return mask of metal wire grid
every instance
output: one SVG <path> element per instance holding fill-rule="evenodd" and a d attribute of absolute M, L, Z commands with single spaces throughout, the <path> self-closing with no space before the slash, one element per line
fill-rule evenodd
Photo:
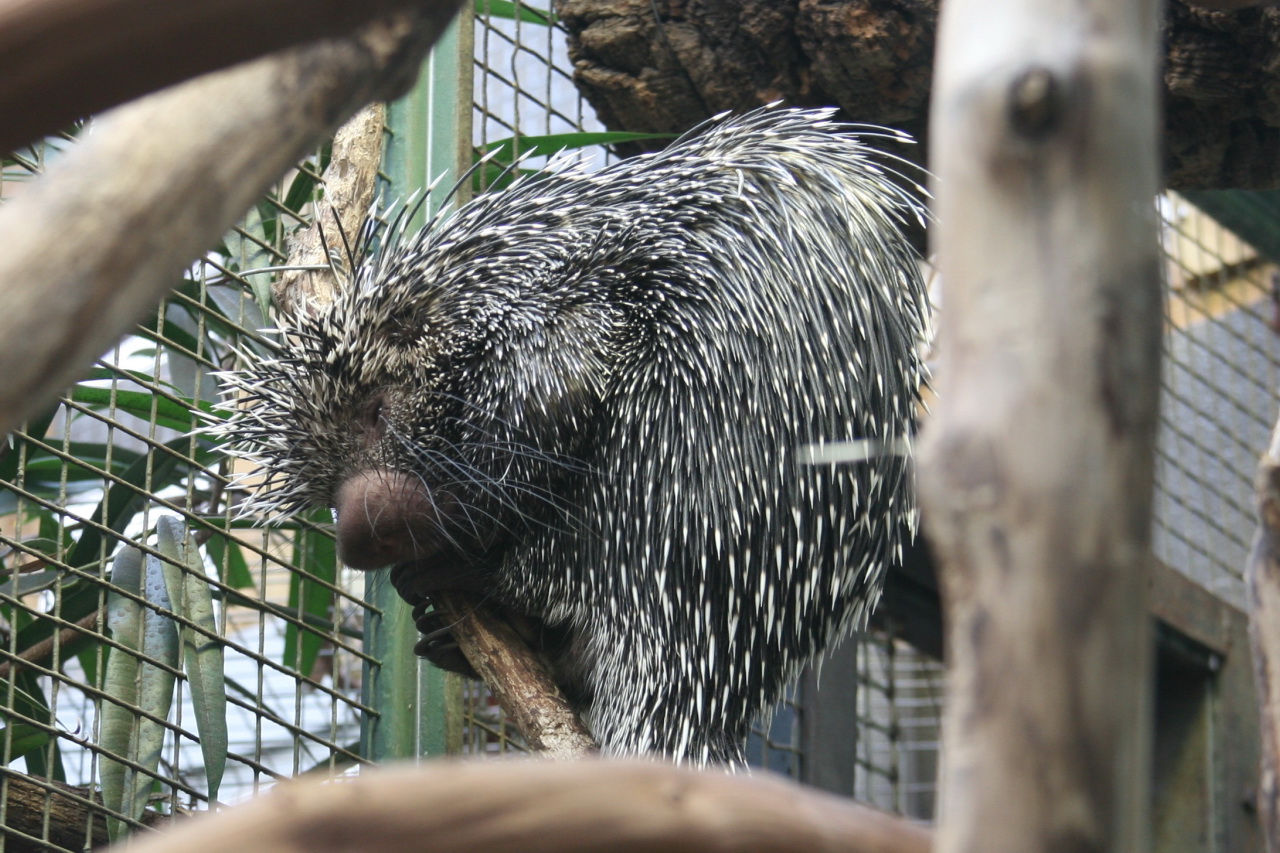
<path fill-rule="evenodd" d="M 477 14 L 475 24 L 473 142 L 479 149 L 511 137 L 521 137 L 603 130 L 593 112 L 573 86 L 571 68 L 564 34 L 559 26 L 525 21 L 521 16 L 526 10 L 539 19 L 548 9 L 517 1 L 514 19 Z M 533 158 L 527 164 L 530 169 L 542 165 L 546 158 Z"/>
<path fill-rule="evenodd" d="M 939 734 L 943 700 L 943 664 L 922 654 L 903 641 L 881 632 L 871 632 L 860 638 L 857 657 L 857 741 L 853 793 L 856 799 L 899 814 L 927 821 L 934 817 L 939 755 Z"/>
<path fill-rule="evenodd" d="M 1154 546 L 1157 557 L 1237 607 L 1244 608 L 1243 570 L 1253 532 L 1252 485 L 1259 453 L 1265 446 L 1280 403 L 1280 354 L 1275 327 L 1275 269 L 1231 234 L 1172 193 L 1161 200 L 1166 264 L 1166 355 L 1162 391 L 1161 433 L 1158 440 Z"/>
<path fill-rule="evenodd" d="M 48 714 L 16 712 L 11 719 L 50 735 L 63 765 L 55 770 L 53 746 L 20 757 L 13 725 L 3 734 L 3 758 L 10 770 L 37 771 L 38 778 L 88 786 L 96 778 L 95 693 L 87 668 L 102 667 L 101 612 L 109 585 L 98 570 L 70 564 L 67 553 L 87 530 L 104 536 L 95 566 L 106 565 L 116 543 L 150 529 L 157 513 L 181 515 L 196 530 L 213 535 L 234 525 L 224 503 L 214 526 L 206 503 L 225 484 L 154 418 L 140 418 L 114 403 L 90 404 L 72 397 L 64 400 L 64 415 L 39 434 L 20 433 L 12 446 L 17 474 L 5 484 L 13 505 L 0 505 L 0 543 L 9 548 L 8 581 L 0 590 L 0 607 L 10 612 L 0 651 L 0 676 L 7 676 L 7 706 L 14 707 L 19 683 L 32 685 L 46 701 Z M 1164 206 L 1169 232 L 1190 241 L 1201 260 L 1188 262 L 1185 243 L 1167 242 L 1171 276 L 1164 424 L 1160 445 L 1156 548 L 1159 557 L 1234 602 L 1241 599 L 1240 573 L 1252 525 L 1247 499 L 1256 452 L 1264 444 L 1277 405 L 1271 270 L 1247 258 L 1231 258 L 1222 235 L 1190 221 L 1177 201 Z M 224 582 L 232 570 L 229 552 L 206 567 L 222 597 L 218 626 L 229 638 L 228 673 L 243 690 L 228 691 L 234 715 L 232 758 L 220 800 L 234 800 L 279 777 L 355 761 L 359 714 L 376 713 L 359 700 L 360 663 L 368 660 L 358 640 L 364 605 L 345 576 L 322 586 L 334 602 L 324 625 L 301 619 L 288 600 L 291 533 L 236 533 L 257 581 L 250 592 Z M 942 669 L 899 640 L 872 634 L 859 642 L 856 798 L 925 820 L 932 816 Z M 238 269 L 256 266 L 255 252 L 275 264 L 283 260 L 283 227 L 268 241 L 257 228 L 242 228 L 238 257 L 215 257 L 192 272 L 192 286 L 161 312 L 146 333 L 99 365 L 113 376 L 96 384 L 113 395 L 138 389 L 168 403 L 182 403 L 165 382 L 191 389 L 198 401 L 213 399 L 209 371 L 227 364 L 206 348 L 210 324 L 231 322 L 249 340 L 262 320 L 241 296 L 228 297 Z M 592 126 L 593 119 L 570 85 L 562 37 L 550 26 L 481 18 L 476 24 L 475 143 L 481 145 L 511 136 L 562 132 Z M 190 722 L 194 715 L 185 696 L 172 720 L 162 777 L 169 809 L 203 807 L 200 754 Z M 758 764 L 796 776 L 803 762 L 798 733 L 804 697 L 791 696 L 751 747 Z M 483 689 L 467 687 L 466 751 L 489 752 L 518 748 Z M 303 676 L 281 660 L 286 627 L 333 638 L 320 669 Z M 94 505 L 115 488 L 151 502 L 134 523 L 119 531 L 92 518 Z M 44 146 L 7 165 L 0 194 L 12 194 L 50 152 Z M 75 582 L 97 589 L 93 616 L 70 618 L 62 606 Z M 18 642 L 24 622 L 50 624 L 56 632 L 38 655 Z M 161 484 L 150 472 L 172 465 L 190 466 L 193 475 L 177 486 Z M 304 220 L 282 202 L 284 185 L 264 204 L 295 226 Z M 135 487 L 117 473 L 124 462 L 142 461 L 148 476 Z M 95 640 L 95 653 L 82 660 L 73 654 L 77 636 Z M 124 373 L 149 359 L 154 382 Z M 107 448 L 101 460 L 83 454 L 87 442 Z M 41 512 L 57 520 L 52 530 L 37 529 Z M 1217 270 L 1201 268 L 1204 255 L 1223 259 Z M 254 607 L 230 603 L 251 593 Z M 138 346 L 148 338 L 164 346 Z"/>
<path fill-rule="evenodd" d="M 238 801 L 274 780 L 318 768 L 335 769 L 357 761 L 360 718 L 376 712 L 360 701 L 363 605 L 346 574 L 302 577 L 299 565 L 332 552 L 332 535 L 308 521 L 275 531 L 254 530 L 234 517 L 225 464 L 212 453 L 207 439 L 184 435 L 194 407 L 218 403 L 214 371 L 235 366 L 232 345 L 253 346 L 264 323 L 238 270 L 283 262 L 285 235 L 305 223 L 297 195 L 284 203 L 299 177 L 318 177 L 308 163 L 274 190 L 219 252 L 192 268 L 176 294 L 98 364 L 93 376 L 62 399 L 57 412 L 16 433 L 0 461 L 0 540 L 4 571 L 0 592 L 0 674 L 6 726 L 0 745 L 0 760 L 10 773 L 23 771 L 52 789 L 60 782 L 76 786 L 84 806 L 108 756 L 99 744 L 101 709 L 113 700 L 101 688 L 107 654 L 132 654 L 103 630 L 109 593 L 125 597 L 198 631 L 196 624 L 109 581 L 118 547 L 128 542 L 157 557 L 153 532 L 159 516 L 181 517 L 200 545 L 215 601 L 218 640 L 224 642 L 229 759 L 218 800 Z M 151 811 L 171 812 L 208 807 L 208 793 L 191 696 L 182 670 L 153 658 L 148 663 L 177 677 L 177 695 L 169 718 L 149 717 L 167 730 Z M 12 196 L 55 150 L 40 144 L 5 161 L 2 189 Z M 0 846 L 24 835 L 1 820 Z"/>

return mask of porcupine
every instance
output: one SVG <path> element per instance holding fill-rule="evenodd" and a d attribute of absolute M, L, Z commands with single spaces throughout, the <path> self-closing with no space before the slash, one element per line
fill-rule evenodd
<path fill-rule="evenodd" d="M 595 171 L 561 166 L 474 200 L 413 236 L 384 237 L 337 301 L 282 323 L 283 350 L 235 377 L 243 408 L 228 430 L 267 473 L 252 508 L 278 513 L 325 505 L 335 509 L 340 555 L 356 569 L 393 566 L 393 582 L 429 635 L 417 651 L 451 668 L 465 669 L 440 620 L 422 605 L 435 589 L 468 588 L 531 620 L 567 694 L 607 753 L 655 752 L 687 761 L 740 763 L 750 723 L 775 703 L 803 666 L 865 619 L 915 523 L 908 458 L 890 448 L 912 432 L 923 374 L 919 351 L 927 308 L 917 258 L 901 231 L 921 210 L 863 138 L 884 131 L 836 123 L 831 111 L 772 108 L 712 120 L 664 149 Z M 853 441 L 880 448 L 856 464 L 816 463 L 805 454 L 828 443 Z"/>

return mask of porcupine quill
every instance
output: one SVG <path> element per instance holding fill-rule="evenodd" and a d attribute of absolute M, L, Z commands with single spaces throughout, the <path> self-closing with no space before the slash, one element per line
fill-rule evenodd
<path fill-rule="evenodd" d="M 478 198 L 412 236 L 391 227 L 334 303 L 281 321 L 281 351 L 231 375 L 240 413 L 220 431 L 266 473 L 248 510 L 283 515 L 314 506 L 335 508 L 340 556 L 355 569 L 393 568 L 393 584 L 417 610 L 423 655 L 449 668 L 467 671 L 428 600 L 436 590 L 468 590 L 530 620 L 561 684 L 607 753 L 660 753 L 685 761 L 741 763 L 750 722 L 775 704 L 803 666 L 864 622 L 916 522 L 908 455 L 924 373 L 920 354 L 928 306 L 917 258 L 901 231 L 923 213 L 885 156 L 864 141 L 892 132 L 837 123 L 829 110 L 765 108 L 737 117 L 717 117 L 667 148 L 590 173 L 580 166 L 555 168 Z M 848 442 L 881 449 L 838 464 L 823 449 Z"/>

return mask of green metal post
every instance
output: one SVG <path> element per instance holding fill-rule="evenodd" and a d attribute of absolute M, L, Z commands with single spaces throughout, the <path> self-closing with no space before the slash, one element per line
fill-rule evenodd
<path fill-rule="evenodd" d="M 369 666 L 365 674 L 365 700 L 380 712 L 376 718 L 366 719 L 362 733 L 363 754 L 377 762 L 461 752 L 461 680 L 417 659 L 411 650 L 418 637 L 409 608 L 396 594 L 385 571 L 367 574 L 366 597 L 377 612 L 371 611 L 365 627 L 365 646 L 382 664 Z M 434 196 L 428 200 L 416 226 L 448 200 L 446 195 L 456 177 L 469 163 L 471 152 L 472 73 L 474 20 L 467 6 L 441 38 L 423 68 L 418 84 L 407 96 L 388 106 L 387 121 L 390 133 L 382 167 L 390 182 L 389 198 L 404 200 L 439 176 L 448 173 Z"/>

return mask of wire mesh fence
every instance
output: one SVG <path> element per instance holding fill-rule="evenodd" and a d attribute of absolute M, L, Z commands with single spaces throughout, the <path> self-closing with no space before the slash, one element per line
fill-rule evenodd
<path fill-rule="evenodd" d="M 0 747 L 7 783 L 0 843 L 5 849 L 84 849 L 139 822 L 151 824 L 182 812 L 240 800 L 276 780 L 316 770 L 333 773 L 359 761 L 360 722 L 375 711 L 361 700 L 362 673 L 369 661 L 361 642 L 365 609 L 354 578 L 336 566 L 332 534 L 318 515 L 267 530 L 236 515 L 240 492 L 231 482 L 232 466 L 199 427 L 222 406 L 214 373 L 235 367 L 237 349 L 263 349 L 262 277 L 252 271 L 283 262 L 288 235 L 305 224 L 328 152 L 320 151 L 280 182 L 215 250 L 188 270 L 170 298 L 111 351 L 49 411 L 12 436 L 0 457 L 0 536 L 5 574 L 0 590 L 0 667 L 4 724 Z M 14 198 L 71 140 L 51 140 L 5 158 L 1 193 Z M 71 802 L 81 809 L 69 827 L 49 818 L 53 807 Z M 11 795 L 32 779 L 46 795 L 31 802 Z"/>
<path fill-rule="evenodd" d="M 278 779 L 311 772 L 338 773 L 377 756 L 368 748 L 368 722 L 385 712 L 368 688 L 369 675 L 384 664 L 410 668 L 408 637 L 395 647 L 369 647 L 367 622 L 381 613 L 365 596 L 365 577 L 339 567 L 327 516 L 318 513 L 270 529 L 238 516 L 232 466 L 197 427 L 222 407 L 215 372 L 236 367 L 238 350 L 270 347 L 263 310 L 271 276 L 258 271 L 286 261 L 289 235 L 308 224 L 328 153 L 322 149 L 279 183 L 207 258 L 190 268 L 171 296 L 45 416 L 30 423 L 0 450 L 0 696 L 0 849 L 78 850 L 107 838 L 107 814 L 130 826 L 245 798 Z M 1242 601 L 1241 572 L 1253 525 L 1249 497 L 1254 463 L 1277 409 L 1276 292 L 1274 267 L 1173 196 L 1161 202 L 1169 276 L 1168 345 L 1156 515 L 1156 556 L 1232 603 Z M 851 681 L 856 699 L 846 737 L 854 741 L 845 794 L 924 821 L 934 816 L 942 694 L 942 665 L 898 638 L 875 631 L 859 638 L 854 665 L 821 677 Z M 516 3 L 509 15 L 478 16 L 474 25 L 474 88 L 470 126 L 456 129 L 481 150 L 513 137 L 540 138 L 601 129 L 574 88 L 562 34 L 538 11 Z M 797 687 L 754 734 L 749 752 L 755 765 L 803 779 L 813 746 L 804 736 L 808 697 Z M 482 755 L 523 748 L 483 686 L 453 681 L 463 711 L 454 749 Z M 10 198 L 75 140 L 71 134 L 5 157 L 0 198 Z M 154 680 L 160 687 L 123 698 L 107 688 L 125 658 L 136 661 L 132 681 Z M 217 678 L 183 649 L 214 638 L 224 658 Z M 156 646 L 133 645 L 120 638 L 160 622 L 176 626 L 175 635 Z M 211 623 L 192 604 L 168 564 L 206 589 Z M 211 721 L 209 685 L 217 686 L 226 705 L 222 730 Z M 128 583 L 117 573 L 123 554 L 140 568 Z M 110 740 L 113 714 L 124 721 L 125 740 Z M 418 732 L 447 722 L 424 714 Z M 415 188 L 393 185 L 388 195 L 405 197 Z M 611 156 L 597 147 L 597 166 Z M 70 803 L 70 818 L 54 807 Z"/>

